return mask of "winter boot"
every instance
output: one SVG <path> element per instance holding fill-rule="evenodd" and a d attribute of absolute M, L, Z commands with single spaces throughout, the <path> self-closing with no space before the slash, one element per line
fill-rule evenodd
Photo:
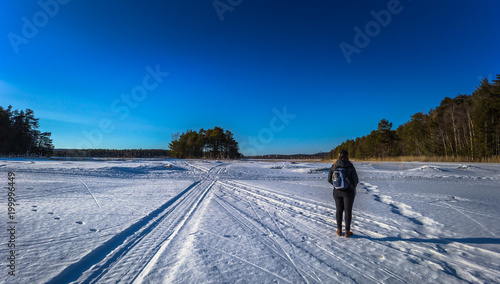
<path fill-rule="evenodd" d="M 345 237 L 348 237 L 346 238 L 353 236 L 353 234 L 350 230 L 346 230 Z"/>
<path fill-rule="evenodd" d="M 337 236 L 342 236 L 342 229 L 337 229 Z"/>

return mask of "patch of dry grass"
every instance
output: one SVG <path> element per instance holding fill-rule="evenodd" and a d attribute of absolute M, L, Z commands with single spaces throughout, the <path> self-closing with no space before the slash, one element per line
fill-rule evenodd
<path fill-rule="evenodd" d="M 375 158 L 363 159 L 351 159 L 352 161 L 359 162 L 369 161 L 372 162 L 458 162 L 467 162 L 472 163 L 470 162 L 479 163 L 500 163 L 500 156 L 495 156 L 484 158 L 477 158 L 473 160 L 471 157 L 456 157 L 448 156 L 450 157 L 440 156 L 400 156 L 396 157 Z M 325 160 L 322 162 L 334 162 L 334 160 Z"/>

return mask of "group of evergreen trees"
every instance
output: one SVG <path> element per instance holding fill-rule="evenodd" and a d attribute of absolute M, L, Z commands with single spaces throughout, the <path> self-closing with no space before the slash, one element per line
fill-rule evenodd
<path fill-rule="evenodd" d="M 471 95 L 459 95 L 454 98 L 445 98 L 438 107 L 426 113 L 415 113 L 410 120 L 393 131 L 393 124 L 385 119 L 381 120 L 377 129 L 362 137 L 346 141 L 330 151 L 330 158 L 336 158 L 341 149 L 347 149 L 352 157 L 359 159 L 404 156 L 435 156 L 467 158 L 472 161 L 479 161 L 485 158 L 500 156 L 500 75 L 491 83 L 485 78 Z M 194 131 L 190 130 L 181 134 L 177 133 L 170 144 L 170 151 L 160 150 L 124 150 L 120 151 L 100 150 L 86 151 L 84 155 L 103 156 L 134 156 L 148 157 L 168 155 L 178 158 L 223 158 L 236 159 L 242 156 L 232 133 L 219 127 L 213 129 Z M 49 132 L 38 131 L 39 123 L 32 109 L 20 110 L 13 110 L 11 105 L 6 109 L 0 106 L 0 155 L 51 155 L 54 148 Z"/>
<path fill-rule="evenodd" d="M 11 105 L 5 109 L 0 106 L 0 154 L 7 155 L 50 155 L 55 147 L 52 145 L 51 133 L 47 132 L 40 132 L 38 129 L 39 125 L 38 118 L 35 118 L 33 110 L 27 108 L 25 111 L 13 110 Z"/>
<path fill-rule="evenodd" d="M 172 137 L 172 141 L 169 146 L 170 148 L 170 156 L 178 158 L 211 158 L 215 159 L 224 158 L 234 159 L 242 157 L 240 156 L 238 144 L 233 137 L 232 133 L 219 127 L 213 127 L 215 128 L 206 130 L 202 129 L 197 132 L 195 131 L 189 130 L 181 135 L 178 133 Z"/>
<path fill-rule="evenodd" d="M 497 75 L 497 79 L 490 83 L 487 79 L 483 80 L 472 95 L 459 95 L 454 98 L 445 98 L 437 108 L 431 110 L 427 113 L 417 113 L 411 116 L 411 120 L 392 131 L 392 123 L 385 119 L 380 122 L 377 129 L 363 137 L 345 141 L 330 152 L 330 158 L 336 158 L 341 149 L 349 150 L 350 156 L 358 159 L 391 157 L 398 156 L 438 156 L 467 158 L 472 161 L 479 161 L 486 158 L 500 155 L 500 75 Z"/>

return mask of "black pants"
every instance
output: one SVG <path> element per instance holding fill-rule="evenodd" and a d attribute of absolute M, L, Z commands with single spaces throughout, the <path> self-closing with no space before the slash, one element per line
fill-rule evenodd
<path fill-rule="evenodd" d="M 350 227 L 352 218 L 352 211 L 355 195 L 354 193 L 348 192 L 335 192 L 333 194 L 336 206 L 336 214 L 337 228 L 342 230 L 342 225 L 343 213 L 345 210 L 345 227 L 346 231 L 350 231 Z"/>

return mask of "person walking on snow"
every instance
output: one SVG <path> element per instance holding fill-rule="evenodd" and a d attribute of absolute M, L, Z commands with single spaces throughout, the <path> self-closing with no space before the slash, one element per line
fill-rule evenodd
<path fill-rule="evenodd" d="M 342 236 L 342 225 L 343 213 L 345 210 L 345 237 L 350 237 L 354 234 L 351 231 L 352 210 L 356 191 L 356 187 L 359 182 L 358 176 L 353 164 L 349 161 L 348 152 L 345 150 L 341 150 L 339 154 L 339 159 L 334 163 L 330 169 L 328 177 L 328 182 L 333 185 L 333 174 L 337 168 L 345 168 L 346 177 L 349 181 L 349 185 L 346 190 L 342 190 L 334 188 L 333 195 L 335 201 L 336 207 L 337 235 Z"/>

